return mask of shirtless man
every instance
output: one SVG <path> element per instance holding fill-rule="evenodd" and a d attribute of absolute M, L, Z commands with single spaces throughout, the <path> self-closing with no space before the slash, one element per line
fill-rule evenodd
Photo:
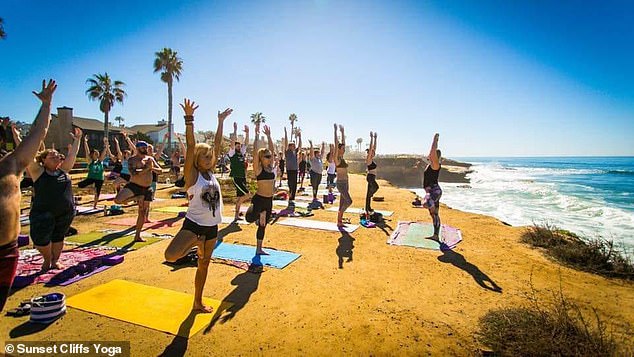
<path fill-rule="evenodd" d="M 133 200 L 137 201 L 139 207 L 134 242 L 144 242 L 145 240 L 140 235 L 145 221 L 146 213 L 149 209 L 150 202 L 152 201 L 152 192 L 150 188 L 152 181 L 152 171 L 161 170 L 153 157 L 148 155 L 148 144 L 143 141 L 136 142 L 136 154 L 129 159 L 129 170 L 131 175 L 130 182 L 121 189 L 115 198 L 115 203 L 120 204 L 125 204 Z"/>
<path fill-rule="evenodd" d="M 24 171 L 28 165 L 32 163 L 40 144 L 45 138 L 51 118 L 50 114 L 52 97 L 57 87 L 55 81 L 49 80 L 48 84 L 43 80 L 41 93 L 33 92 L 42 103 L 34 123 L 29 134 L 14 151 L 0 159 L 0 218 L 0 267 L 0 311 L 2 311 L 15 275 L 19 254 L 17 240 L 20 229 L 20 203 L 21 199 L 20 182 Z"/>

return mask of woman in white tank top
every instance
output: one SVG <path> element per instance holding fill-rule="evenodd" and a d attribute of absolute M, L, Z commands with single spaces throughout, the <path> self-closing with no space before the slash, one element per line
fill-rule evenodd
<path fill-rule="evenodd" d="M 189 204 L 185 220 L 181 229 L 170 243 L 165 252 L 165 259 L 169 262 L 174 262 L 188 254 L 192 247 L 197 246 L 198 264 L 195 279 L 195 292 L 193 310 L 205 313 L 211 313 L 213 309 L 203 304 L 202 295 L 212 253 L 217 241 L 218 225 L 222 220 L 222 197 L 219 184 L 213 173 L 220 150 L 224 120 L 231 114 L 232 110 L 228 108 L 223 112 L 218 114 L 218 126 L 215 137 L 213 150 L 208 144 L 195 142 L 193 124 L 194 118 L 193 113 L 198 108 L 193 101 L 185 99 L 184 104 L 180 104 L 185 113 L 186 139 L 187 150 L 184 169 L 185 187 L 188 196 Z"/>

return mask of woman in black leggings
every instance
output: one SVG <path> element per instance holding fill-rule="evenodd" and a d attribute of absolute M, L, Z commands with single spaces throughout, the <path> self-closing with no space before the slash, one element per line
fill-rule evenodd
<path fill-rule="evenodd" d="M 377 166 L 374 160 L 376 153 L 376 142 L 377 134 L 370 132 L 370 145 L 367 151 L 366 163 L 367 167 L 367 190 L 365 208 L 366 213 L 369 214 L 373 213 L 371 206 L 371 200 L 373 195 L 378 191 L 379 187 L 378 183 L 376 181 L 376 170 Z"/>
<path fill-rule="evenodd" d="M 432 218 L 434 229 L 434 235 L 428 238 L 439 240 L 441 221 L 439 215 L 440 199 L 442 195 L 442 191 L 438 183 L 438 180 L 441 167 L 440 163 L 441 151 L 437 149 L 438 145 L 439 134 L 437 132 L 433 139 L 432 145 L 429 154 L 430 163 L 426 168 L 424 172 L 424 179 L 423 186 L 427 194 L 424 205 L 429 211 L 429 213 Z"/>

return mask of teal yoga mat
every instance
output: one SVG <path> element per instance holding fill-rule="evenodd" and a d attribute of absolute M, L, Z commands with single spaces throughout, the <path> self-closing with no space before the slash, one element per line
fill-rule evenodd
<path fill-rule="evenodd" d="M 212 255 L 215 258 L 224 259 L 249 263 L 256 265 L 268 266 L 273 267 L 278 269 L 282 269 L 300 257 L 302 255 L 290 252 L 264 248 L 265 251 L 269 253 L 269 255 L 256 255 L 255 251 L 257 247 L 237 244 L 221 243 L 216 246 Z"/>
<path fill-rule="evenodd" d="M 430 239 L 425 238 L 433 235 L 433 224 L 424 222 L 399 222 L 397 227 L 387 241 L 388 244 L 409 246 L 434 250 L 443 250 L 452 249 L 462 240 L 462 236 L 460 230 L 450 226 L 442 225 L 440 232 L 440 239 L 443 243 Z"/>

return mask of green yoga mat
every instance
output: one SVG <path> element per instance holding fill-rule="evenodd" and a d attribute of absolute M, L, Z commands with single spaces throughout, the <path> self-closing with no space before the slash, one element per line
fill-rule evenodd
<path fill-rule="evenodd" d="M 402 245 L 434 250 L 439 250 L 452 249 L 462 240 L 462 236 L 460 230 L 450 226 L 444 225 L 441 226 L 440 237 L 441 242 L 426 238 L 433 235 L 433 224 L 424 222 L 398 222 L 397 226 L 390 237 L 389 236 L 386 243 L 393 245 Z"/>
<path fill-rule="evenodd" d="M 125 248 L 129 250 L 138 249 L 165 239 L 165 238 L 151 236 L 151 234 L 143 233 L 141 235 L 147 242 L 133 242 L 134 235 L 125 235 L 125 232 L 114 232 L 110 233 L 100 232 L 91 232 L 89 233 L 81 234 L 65 237 L 66 242 L 82 245 L 93 246 L 105 246 L 119 248 Z"/>

